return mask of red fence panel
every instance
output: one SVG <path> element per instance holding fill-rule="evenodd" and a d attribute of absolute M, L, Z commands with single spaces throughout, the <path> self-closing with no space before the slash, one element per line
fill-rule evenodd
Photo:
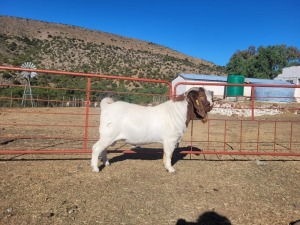
<path fill-rule="evenodd" d="M 209 114 L 209 120 L 207 124 L 203 124 L 199 121 L 194 121 L 193 130 L 182 141 L 188 143 L 192 140 L 191 148 L 184 151 L 181 153 L 192 154 L 241 155 L 257 155 L 280 156 L 300 156 L 300 135 L 298 135 L 300 131 L 300 104 L 294 96 L 287 101 L 286 96 L 276 96 L 276 99 L 280 101 L 284 98 L 287 102 L 276 102 L 272 101 L 272 96 L 264 97 L 266 96 L 255 96 L 254 88 L 274 88 L 299 89 L 300 85 L 282 85 L 260 84 L 235 84 L 213 83 L 189 82 L 180 82 L 175 85 L 172 93 L 176 94 L 176 89 L 179 85 L 202 86 L 208 89 L 212 86 L 242 86 L 251 88 L 250 97 L 240 96 L 227 98 L 226 94 L 214 102 L 214 108 Z M 264 99 L 264 101 L 257 100 Z"/>
<path fill-rule="evenodd" d="M 8 89 L 14 86 L 14 91 L 19 93 L 24 91 L 23 97 L 14 97 L 15 92 L 5 96 L 0 95 L 0 128 L 0 154 L 29 154 L 74 153 L 90 153 L 92 146 L 99 137 L 98 127 L 99 127 L 99 99 L 91 101 L 91 94 L 98 95 L 106 95 L 107 91 L 94 88 L 92 80 L 97 81 L 97 79 L 120 80 L 126 80 L 138 82 L 156 83 L 166 85 L 169 90 L 168 94 L 160 97 L 167 100 L 171 95 L 171 85 L 168 81 L 118 76 L 103 75 L 47 70 L 34 69 L 34 72 L 51 74 L 52 76 L 59 75 L 80 77 L 86 80 L 86 84 L 84 88 L 68 87 L 61 88 L 53 87 L 30 86 L 31 92 L 25 95 L 24 85 L 14 85 L 0 84 L 0 88 Z M 9 67 L 0 66 L 0 70 L 19 71 L 32 71 L 32 69 Z M 82 97 L 65 98 L 59 94 L 67 91 Z M 49 91 L 49 97 L 40 97 L 31 93 L 39 93 L 41 89 Z M 109 94 L 119 95 L 130 94 L 142 95 L 139 93 L 130 93 L 109 91 Z M 160 95 L 148 93 L 148 97 L 157 97 Z"/>

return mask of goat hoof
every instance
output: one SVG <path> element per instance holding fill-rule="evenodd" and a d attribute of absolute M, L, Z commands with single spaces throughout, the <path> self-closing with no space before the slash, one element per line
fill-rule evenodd
<path fill-rule="evenodd" d="M 109 161 L 106 161 L 105 163 L 105 167 L 109 166 L 110 165 Z"/>
<path fill-rule="evenodd" d="M 100 171 L 98 167 L 94 168 L 91 170 L 94 172 L 99 172 Z"/>
<path fill-rule="evenodd" d="M 174 173 L 175 171 L 176 170 L 172 167 L 171 167 L 167 169 L 169 173 Z"/>

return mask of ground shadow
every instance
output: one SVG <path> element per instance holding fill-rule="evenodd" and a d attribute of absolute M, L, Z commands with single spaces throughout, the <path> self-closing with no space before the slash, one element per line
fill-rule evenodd
<path fill-rule="evenodd" d="M 162 160 L 163 156 L 163 149 L 161 148 L 146 148 L 138 147 L 130 150 L 133 153 L 125 153 L 117 156 L 113 156 L 112 158 L 108 157 L 111 164 L 114 163 L 127 160 Z M 186 150 L 198 151 L 201 151 L 201 149 L 194 147 L 188 146 L 186 147 L 179 147 L 175 149 L 173 154 L 172 161 L 172 165 L 175 165 L 179 160 L 183 160 L 184 158 L 187 154 L 183 154 L 179 152 Z M 99 168 L 100 172 L 104 167 L 102 164 Z"/>
<path fill-rule="evenodd" d="M 176 224 L 177 225 L 231 225 L 231 223 L 229 219 L 222 215 L 220 215 L 217 213 L 213 211 L 209 211 L 202 214 L 201 214 L 196 222 L 187 222 L 187 221 L 183 219 L 179 219 Z"/>
<path fill-rule="evenodd" d="M 289 225 L 300 225 L 300 219 L 289 223 Z"/>

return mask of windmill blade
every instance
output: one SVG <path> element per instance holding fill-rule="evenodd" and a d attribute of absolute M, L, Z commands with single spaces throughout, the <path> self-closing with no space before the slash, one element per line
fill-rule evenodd
<path fill-rule="evenodd" d="M 33 72 L 27 71 L 22 71 L 21 74 L 24 78 L 32 78 L 36 76 L 37 74 L 38 73 L 31 71 Z M 36 69 L 36 66 L 31 62 L 26 62 L 21 65 L 22 68 L 31 69 Z"/>
<path fill-rule="evenodd" d="M 35 72 L 31 72 L 30 74 L 30 78 L 32 78 L 36 76 L 38 74 Z"/>
<path fill-rule="evenodd" d="M 28 78 L 30 76 L 30 72 L 26 71 L 22 71 L 21 74 L 24 78 Z"/>

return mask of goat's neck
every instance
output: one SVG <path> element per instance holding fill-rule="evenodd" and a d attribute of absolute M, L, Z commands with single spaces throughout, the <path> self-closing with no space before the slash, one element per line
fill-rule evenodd
<path fill-rule="evenodd" d="M 172 101 L 172 99 L 169 103 L 169 108 L 168 106 L 170 121 L 172 122 L 172 126 L 177 130 L 180 132 L 184 132 L 186 129 L 187 108 L 187 106 L 188 104 L 186 100 L 180 101 Z"/>

